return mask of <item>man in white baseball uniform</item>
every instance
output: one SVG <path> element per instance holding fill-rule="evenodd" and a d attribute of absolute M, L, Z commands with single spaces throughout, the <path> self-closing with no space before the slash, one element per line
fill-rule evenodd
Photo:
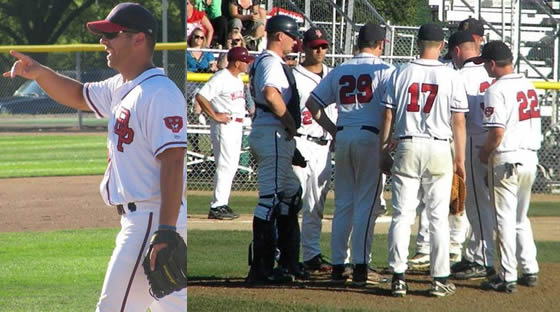
<path fill-rule="evenodd" d="M 381 174 L 377 165 L 380 120 L 381 108 L 380 104 L 386 83 L 394 67 L 385 63 L 380 59 L 385 41 L 385 29 L 376 24 L 367 24 L 361 27 L 358 37 L 358 47 L 360 52 L 350 60 L 332 70 L 312 92 L 306 104 L 314 119 L 336 139 L 335 152 L 335 210 L 333 219 L 331 244 L 333 269 L 331 277 L 336 281 L 345 281 L 348 277 L 345 268 L 349 239 L 351 232 L 353 270 L 352 281 L 357 286 L 384 282 L 388 280 L 369 269 L 370 256 L 375 222 L 378 215 L 383 214 L 379 200 L 382 191 Z M 336 127 L 326 114 L 324 109 L 335 101 L 338 109 L 338 117 Z"/>
<path fill-rule="evenodd" d="M 251 90 L 256 109 L 249 140 L 250 148 L 258 163 L 257 178 L 258 176 L 259 200 L 254 211 L 253 226 L 252 258 L 249 263 L 251 267 L 246 280 L 249 283 L 273 283 L 290 282 L 295 277 L 303 277 L 299 265 L 300 231 L 298 221 L 298 213 L 301 208 L 301 186 L 293 171 L 292 160 L 296 147 L 294 136 L 300 120 L 299 97 L 292 71 L 283 59 L 291 51 L 299 35 L 297 23 L 290 17 L 283 15 L 277 15 L 267 20 L 267 49 L 256 58 L 250 70 Z M 274 270 L 276 247 L 280 251 L 279 266 Z"/>
<path fill-rule="evenodd" d="M 502 41 L 492 41 L 484 46 L 480 57 L 474 59 L 475 63 L 483 63 L 490 77 L 496 77 L 496 82 L 488 88 L 484 96 L 484 115 L 483 124 L 488 130 L 488 136 L 479 152 L 479 157 L 482 162 L 488 164 L 488 178 L 491 200 L 495 210 L 496 218 L 497 245 L 500 255 L 500 266 L 497 274 L 486 281 L 481 285 L 483 289 L 509 293 L 516 291 L 516 285 L 537 286 L 539 268 L 536 257 L 537 252 L 529 219 L 527 215 L 530 202 L 531 191 L 536 175 L 538 159 L 537 152 L 541 146 L 541 122 L 538 96 L 531 82 L 526 79 L 523 74 L 513 72 L 513 57 L 508 47 Z M 518 280 L 518 265 L 522 274 Z"/>
<path fill-rule="evenodd" d="M 149 238 L 155 231 L 178 231 L 186 240 L 186 200 L 183 195 L 186 179 L 184 164 L 186 144 L 186 103 L 182 93 L 160 68 L 155 68 L 152 61 L 157 31 L 157 21 L 150 11 L 135 3 L 121 3 L 111 11 L 105 20 L 90 22 L 86 25 L 89 31 L 101 36 L 100 42 L 108 53 L 107 62 L 109 67 L 117 70 L 121 73 L 104 81 L 83 84 L 70 78 L 58 74 L 25 55 L 12 51 L 12 55 L 19 59 L 14 65 L 11 72 L 4 73 L 5 77 L 18 75 L 28 79 L 33 79 L 57 102 L 84 111 L 93 111 L 98 118 L 109 117 L 107 145 L 109 164 L 100 187 L 102 198 L 107 205 L 116 206 L 121 219 L 121 230 L 116 239 L 116 246 L 110 260 L 96 311 L 145 311 L 149 308 L 153 311 L 187 311 L 187 288 L 171 294 L 157 301 L 151 296 L 149 284 L 140 264 L 150 245 Z M 153 269 L 157 253 L 167 245 L 158 244 L 153 247 L 151 258 Z"/>
<path fill-rule="evenodd" d="M 331 162 L 330 143 L 332 139 L 326 130 L 321 127 L 312 117 L 305 105 L 310 93 L 329 72 L 330 68 L 323 64 L 328 48 L 328 41 L 322 30 L 316 27 L 312 27 L 303 34 L 303 50 L 305 54 L 305 60 L 294 68 L 294 75 L 300 97 L 301 123 L 295 136 L 296 146 L 306 161 L 306 167 L 294 166 L 294 172 L 299 179 L 302 187 L 302 215 L 301 236 L 304 265 L 305 269 L 314 272 L 330 272 L 333 268 L 321 255 L 320 240 L 324 207 L 327 194 L 329 190 L 332 167 Z M 328 106 L 327 112 L 329 119 L 336 121 L 336 106 Z"/>
<path fill-rule="evenodd" d="M 466 214 L 471 230 L 464 253 L 463 260 L 451 267 L 455 279 L 474 279 L 483 278 L 495 274 L 494 262 L 493 232 L 495 221 L 495 216 L 491 207 L 488 187 L 486 182 L 487 170 L 486 164 L 481 163 L 478 157 L 478 150 L 485 140 L 488 132 L 482 125 L 484 100 L 484 94 L 487 88 L 493 83 L 482 64 L 473 64 L 472 59 L 479 56 L 478 49 L 472 35 L 469 31 L 458 31 L 449 38 L 449 48 L 452 58 L 464 80 L 467 97 L 469 104 L 469 112 L 466 116 L 467 126 L 466 161 L 467 185 Z"/>
<path fill-rule="evenodd" d="M 381 132 L 381 146 L 379 154 L 380 166 L 384 172 L 392 174 L 392 193 L 393 215 L 389 233 L 389 269 L 393 272 L 392 289 L 393 296 L 405 296 L 408 288 L 404 276 L 407 266 L 407 259 L 411 228 L 420 200 L 424 203 L 429 222 L 430 236 L 431 275 L 433 279 L 430 295 L 434 296 L 447 296 L 455 293 L 455 286 L 447 280 L 450 274 L 449 251 L 449 226 L 448 221 L 451 184 L 454 170 L 459 176 L 464 177 L 465 119 L 463 114 L 469 110 L 462 78 L 453 70 L 438 60 L 444 44 L 442 27 L 436 24 L 426 24 L 421 26 L 418 35 L 420 58 L 395 70 L 387 87 L 383 103 L 385 107 Z M 388 168 L 386 159 L 394 125 L 394 137 L 399 141 L 395 153 L 392 168 Z M 451 138 L 454 144 L 454 160 L 452 155 L 450 143 Z"/>
<path fill-rule="evenodd" d="M 228 64 L 227 68 L 216 73 L 202 88 L 195 97 L 200 104 L 202 109 L 210 118 L 210 132 L 216 169 L 214 184 L 213 197 L 208 215 L 208 219 L 232 220 L 240 217 L 229 206 L 229 199 L 233 179 L 237 171 L 240 156 L 244 118 L 246 109 L 244 85 L 240 75 L 247 71 L 248 63 L 253 62 L 253 57 L 249 55 L 248 50 L 242 47 L 234 47 L 227 53 Z"/>

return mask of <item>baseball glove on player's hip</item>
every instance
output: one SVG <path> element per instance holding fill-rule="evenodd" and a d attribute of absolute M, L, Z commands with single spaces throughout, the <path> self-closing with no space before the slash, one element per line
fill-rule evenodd
<path fill-rule="evenodd" d="M 173 292 L 186 288 L 187 284 L 187 247 L 183 239 L 177 232 L 170 230 L 160 230 L 155 232 L 152 237 L 149 250 L 143 261 L 143 267 L 151 288 L 150 293 L 154 298 L 159 299 Z M 151 271 L 150 264 L 150 256 L 153 246 L 159 243 L 166 243 L 167 247 L 163 248 L 157 253 L 155 267 L 154 271 Z"/>
<path fill-rule="evenodd" d="M 454 173 L 451 192 L 450 205 L 450 215 L 458 215 L 463 213 L 465 209 L 466 193 L 466 185 L 463 179 L 458 175 Z"/>

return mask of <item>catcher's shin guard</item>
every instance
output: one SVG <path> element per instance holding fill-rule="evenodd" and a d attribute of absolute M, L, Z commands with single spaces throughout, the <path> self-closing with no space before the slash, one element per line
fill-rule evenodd
<path fill-rule="evenodd" d="M 251 266 L 246 282 L 266 282 L 272 278 L 273 274 L 275 250 L 274 226 L 272 221 L 267 221 L 254 217 L 253 222 L 253 241 L 249 248 L 249 265 Z"/>
<path fill-rule="evenodd" d="M 278 241 L 278 247 L 280 251 L 280 256 L 279 265 L 287 269 L 292 274 L 298 278 L 304 278 L 307 277 L 299 262 L 300 244 L 301 239 L 300 234 L 300 229 L 298 219 L 298 213 L 301 209 L 302 204 L 301 199 L 301 188 L 294 196 L 290 198 L 288 203 L 282 201 L 281 205 L 288 205 L 288 215 L 280 214 L 277 219 Z"/>

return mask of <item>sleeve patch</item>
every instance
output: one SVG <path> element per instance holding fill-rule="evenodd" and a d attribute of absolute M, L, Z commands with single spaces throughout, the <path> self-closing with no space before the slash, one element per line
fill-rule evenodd
<path fill-rule="evenodd" d="M 173 133 L 178 133 L 183 127 L 183 118 L 180 116 L 172 116 L 168 117 L 165 117 L 164 120 L 166 127 L 170 129 Z"/>
<path fill-rule="evenodd" d="M 486 107 L 484 111 L 486 117 L 490 117 L 494 112 L 494 107 Z"/>

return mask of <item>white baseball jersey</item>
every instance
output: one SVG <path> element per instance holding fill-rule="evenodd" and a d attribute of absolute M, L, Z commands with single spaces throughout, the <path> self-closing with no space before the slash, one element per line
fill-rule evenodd
<path fill-rule="evenodd" d="M 442 139 L 448 139 L 452 137 L 451 120 L 451 112 L 468 112 L 468 105 L 463 80 L 457 72 L 437 60 L 417 59 L 401 67 L 394 72 L 387 86 L 387 91 L 382 104 L 396 110 L 395 117 L 395 137 L 411 136 L 420 137 L 432 137 Z M 442 99 L 442 94 L 449 98 Z M 421 108 L 420 103 L 425 103 Z"/>
<path fill-rule="evenodd" d="M 244 85 L 240 76 L 236 77 L 227 69 L 223 69 L 213 75 L 209 81 L 204 85 L 198 93 L 211 102 L 212 107 L 215 112 L 230 114 L 232 118 L 244 118 L 245 114 L 245 100 Z"/>
<path fill-rule="evenodd" d="M 500 145 L 496 148 L 496 152 L 504 152 L 520 150 L 528 150 L 537 151 L 541 146 L 541 130 L 540 107 L 538 101 L 538 96 L 532 84 L 521 74 L 517 74 L 513 73 L 500 77 L 487 91 L 484 97 L 485 104 L 483 125 L 486 127 L 500 127 L 506 129 L 503 139 Z"/>
<path fill-rule="evenodd" d="M 391 73 L 395 68 L 391 65 L 387 64 L 378 57 L 368 53 L 360 53 L 341 65 L 332 70 L 320 83 L 312 92 L 311 96 L 324 107 L 326 107 L 333 102 L 337 103 L 339 116 L 338 114 L 337 126 L 351 126 L 362 125 L 373 126 L 379 128 L 380 124 L 381 107 L 377 104 L 381 102 L 384 91 L 383 87 L 385 83 L 389 78 Z"/>
<path fill-rule="evenodd" d="M 484 94 L 493 82 L 493 79 L 489 77 L 487 72 L 485 69 L 483 64 L 475 64 L 472 62 L 468 62 L 464 64 L 463 68 L 459 70 L 459 74 L 463 77 L 468 103 L 469 101 L 469 111 L 466 115 L 467 127 L 467 133 L 470 135 L 475 135 L 485 133 L 486 129 L 482 125 L 484 105 Z"/>
<path fill-rule="evenodd" d="M 256 96 L 255 99 L 255 103 L 258 104 L 268 106 L 262 91 L 266 86 L 276 88 L 280 93 L 286 104 L 287 104 L 292 94 L 292 92 L 287 78 L 281 64 L 285 64 L 284 60 L 274 52 L 269 50 L 264 50 L 254 61 L 252 65 L 252 69 L 256 67 L 252 80 L 255 84 L 250 86 L 257 89 L 252 91 Z M 253 122 L 253 126 L 270 125 L 282 126 L 282 122 L 271 112 L 266 112 L 257 106 L 256 107 L 256 117 Z M 261 62 L 262 64 L 258 66 Z"/>
<path fill-rule="evenodd" d="M 169 148 L 180 147 L 187 148 L 186 119 L 186 102 L 182 93 L 160 68 L 152 68 L 144 72 L 133 80 L 125 83 L 120 74 L 101 82 L 86 83 L 83 89 L 83 94 L 86 102 L 98 118 L 109 117 L 107 142 L 109 162 L 100 190 L 104 201 L 107 205 L 114 205 L 142 201 L 161 199 L 160 182 L 160 162 L 155 157 Z"/>
<path fill-rule="evenodd" d="M 306 106 L 306 103 L 310 94 L 320 82 L 322 78 L 326 76 L 331 70 L 329 67 L 323 64 L 323 75 L 322 77 L 306 69 L 300 64 L 298 64 L 293 71 L 300 97 L 301 125 L 297 131 L 298 133 L 316 137 L 330 138 L 330 134 L 315 121 Z M 331 105 L 325 108 L 325 111 L 328 117 L 336 124 L 337 114 L 336 106 Z"/>

